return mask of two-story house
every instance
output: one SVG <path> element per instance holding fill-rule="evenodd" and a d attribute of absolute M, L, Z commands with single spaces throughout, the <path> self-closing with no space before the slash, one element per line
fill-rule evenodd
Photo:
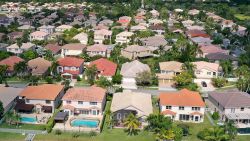
<path fill-rule="evenodd" d="M 220 119 L 224 121 L 230 121 L 228 120 L 234 121 L 237 127 L 240 128 L 249 128 L 250 126 L 250 97 L 248 93 L 237 91 L 227 91 L 223 92 L 210 92 L 208 96 L 207 104 L 213 113 L 214 112 L 218 112 L 220 116 Z"/>
<path fill-rule="evenodd" d="M 41 84 L 43 85 L 33 86 L 28 86 L 21 92 L 19 96 L 19 100 L 23 100 L 24 102 L 17 105 L 15 108 L 17 112 L 32 112 L 34 108 L 36 112 L 39 113 L 53 113 L 55 110 L 60 104 L 61 99 L 64 94 L 64 87 L 63 85 L 51 84 Z"/>
<path fill-rule="evenodd" d="M 48 33 L 41 31 L 34 31 L 36 32 L 32 32 L 30 35 L 30 41 L 39 40 L 40 41 L 47 40 L 49 35 Z"/>
<path fill-rule="evenodd" d="M 134 33 L 132 32 L 131 32 L 126 31 L 122 32 L 116 35 L 116 37 L 115 42 L 118 43 L 122 44 L 125 43 L 129 43 L 131 39 L 132 35 L 134 35 Z"/>
<path fill-rule="evenodd" d="M 109 40 L 110 42 L 112 34 L 112 33 L 113 32 L 106 29 L 102 29 L 100 30 L 95 30 L 94 33 L 94 42 L 97 44 L 102 44 L 104 40 Z"/>
<path fill-rule="evenodd" d="M 203 122 L 205 114 L 205 104 L 200 95 L 198 92 L 191 91 L 186 89 L 182 89 L 182 90 L 175 92 L 166 92 L 160 93 L 160 100 L 159 105 L 160 103 L 160 108 L 161 114 L 165 115 L 165 116 L 169 117 L 173 120 L 178 121 L 191 122 L 195 122 L 200 123 L 198 122 Z"/>
<path fill-rule="evenodd" d="M 72 57 L 64 57 L 66 58 L 61 58 L 57 60 L 58 64 L 57 71 L 59 73 L 65 78 L 74 79 L 78 77 L 76 76 L 82 77 L 82 75 L 84 70 L 83 63 L 84 65 L 84 60 L 80 58 Z"/>
<path fill-rule="evenodd" d="M 178 75 L 183 71 L 182 69 L 183 63 L 182 63 L 175 61 L 170 61 L 166 62 L 161 62 L 159 63 L 160 69 L 160 73 L 157 74 L 158 77 L 159 87 L 169 87 L 173 86 L 174 82 L 173 78 Z"/>
<path fill-rule="evenodd" d="M 67 44 L 63 46 L 62 45 L 61 52 L 61 57 L 70 56 L 78 56 L 83 53 L 84 50 L 86 49 L 86 45 L 78 43 L 70 43 L 72 44 Z"/>
<path fill-rule="evenodd" d="M 16 43 L 11 45 L 7 47 L 6 48 L 7 51 L 15 54 L 20 54 L 24 52 L 25 51 L 29 50 L 33 50 L 35 48 L 35 44 L 31 43 L 32 42 L 28 42 L 26 43 L 21 43 L 23 44 L 19 47 Z"/>
<path fill-rule="evenodd" d="M 92 57 L 98 55 L 102 56 L 103 57 L 107 57 L 108 55 L 108 46 L 103 44 L 94 44 L 94 45 L 87 47 L 86 52 L 87 50 L 87 54 Z"/>
<path fill-rule="evenodd" d="M 70 25 L 61 25 L 55 28 L 56 33 L 57 32 L 64 32 L 65 30 L 69 30 L 74 27 Z"/>
<path fill-rule="evenodd" d="M 48 25 L 44 25 L 38 28 L 39 31 L 42 31 L 50 35 L 51 34 L 55 32 L 55 26 Z"/>
<path fill-rule="evenodd" d="M 129 46 L 121 50 L 121 54 L 122 56 L 127 58 L 130 59 L 135 59 L 147 57 L 153 56 L 153 50 L 150 48 L 149 48 L 142 46 L 136 45 L 132 45 L 130 46 Z"/>
<path fill-rule="evenodd" d="M 105 106 L 106 100 L 106 90 L 100 87 L 92 86 L 90 87 L 80 87 L 70 88 L 63 97 L 62 100 L 62 109 L 66 112 L 68 112 L 70 116 L 74 116 L 76 115 L 80 116 L 95 117 L 99 117 L 103 115 L 104 113 Z"/>

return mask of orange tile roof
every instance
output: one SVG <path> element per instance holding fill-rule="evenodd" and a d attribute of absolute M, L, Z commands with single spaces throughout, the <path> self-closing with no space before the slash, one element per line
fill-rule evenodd
<path fill-rule="evenodd" d="M 170 110 L 164 110 L 166 111 L 162 111 L 161 114 L 166 115 L 176 115 L 176 113 Z"/>
<path fill-rule="evenodd" d="M 111 76 L 115 75 L 117 67 L 117 64 L 113 63 L 113 62 L 103 58 L 101 58 L 99 59 L 94 61 L 90 63 L 90 67 L 92 65 L 96 65 L 97 68 L 100 73 L 100 75 L 107 76 Z"/>
<path fill-rule="evenodd" d="M 64 87 L 63 85 L 51 84 L 41 84 L 43 85 L 33 86 L 29 86 L 24 89 L 19 96 L 24 97 L 27 99 L 42 100 L 55 100 L 56 98 L 63 89 Z"/>
<path fill-rule="evenodd" d="M 202 99 L 199 93 L 197 92 L 192 91 L 185 89 L 183 89 L 177 92 L 164 92 L 160 94 L 160 104 L 162 105 L 179 106 L 190 106 L 205 107 L 205 104 Z"/>
<path fill-rule="evenodd" d="M 62 100 L 75 100 L 79 101 L 94 102 L 102 102 L 106 95 L 106 90 L 100 87 L 92 86 L 91 87 L 87 87 L 85 88 L 81 87 L 77 87 L 69 89 L 63 97 Z"/>
<path fill-rule="evenodd" d="M 14 69 L 14 65 L 20 62 L 25 61 L 23 59 L 17 56 L 11 56 L 7 58 L 1 61 L 0 60 L 0 65 L 7 65 L 8 66 L 8 70 L 11 71 L 15 70 Z"/>
<path fill-rule="evenodd" d="M 64 57 L 66 58 L 61 58 L 57 60 L 59 65 L 62 66 L 70 66 L 79 67 L 84 63 L 84 59 L 73 57 Z"/>

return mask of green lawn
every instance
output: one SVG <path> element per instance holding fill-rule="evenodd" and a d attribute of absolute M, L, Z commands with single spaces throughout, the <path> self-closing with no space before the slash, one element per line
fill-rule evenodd
<path fill-rule="evenodd" d="M 243 21 L 248 20 L 250 20 L 250 16 L 249 16 L 242 14 L 236 14 L 233 16 L 239 20 Z"/>
<path fill-rule="evenodd" d="M 0 132 L 0 141 L 21 141 L 19 140 L 23 141 L 25 138 L 26 137 L 20 134 L 12 133 L 6 133 Z"/>
<path fill-rule="evenodd" d="M 21 124 L 17 127 L 16 125 L 10 125 L 6 123 L 2 123 L 1 125 L 0 123 L 0 128 L 8 128 L 17 129 L 21 129 L 36 130 L 45 130 L 46 125 L 40 125 L 26 124 Z"/>
<path fill-rule="evenodd" d="M 87 80 L 83 79 L 81 81 L 77 81 L 75 84 L 75 86 L 79 86 L 77 87 L 84 86 L 89 86 L 89 82 L 88 84 Z"/>

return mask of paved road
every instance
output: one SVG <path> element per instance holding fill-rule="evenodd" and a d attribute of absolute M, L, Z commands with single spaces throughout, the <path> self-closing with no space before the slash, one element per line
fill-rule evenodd
<path fill-rule="evenodd" d="M 31 130 L 17 129 L 12 129 L 4 128 L 0 128 L 0 132 L 15 133 L 19 133 L 23 134 L 21 133 L 30 134 L 47 134 L 47 131 L 37 130 Z"/>

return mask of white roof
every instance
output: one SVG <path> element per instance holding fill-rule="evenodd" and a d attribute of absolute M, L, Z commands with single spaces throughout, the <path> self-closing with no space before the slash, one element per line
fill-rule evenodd
<path fill-rule="evenodd" d="M 34 27 L 30 25 L 23 25 L 17 28 L 20 30 L 25 30 L 30 29 L 34 29 Z"/>
<path fill-rule="evenodd" d="M 34 46 L 36 44 L 34 44 L 30 42 L 26 43 L 22 43 L 22 44 L 21 48 L 24 49 L 28 49 Z M 8 48 L 19 48 L 17 44 L 15 44 L 17 43 L 13 44 L 7 47 Z"/>
<path fill-rule="evenodd" d="M 128 62 L 122 65 L 121 71 L 121 75 L 123 75 L 123 77 L 136 77 L 137 74 L 144 71 L 150 71 L 150 69 L 148 65 L 146 64 L 144 64 L 138 61 L 139 60 L 135 60 L 131 62 Z"/>
<path fill-rule="evenodd" d="M 115 93 L 113 96 L 111 107 L 111 111 L 114 112 L 121 110 L 133 110 L 137 111 L 137 114 L 139 117 L 151 115 L 149 114 L 153 113 L 152 103 L 151 96 L 150 94 L 140 93 L 133 92 L 128 90 L 127 90 L 120 93 Z"/>
<path fill-rule="evenodd" d="M 88 39 L 88 35 L 86 33 L 82 32 L 83 33 L 80 33 L 74 36 L 73 39 L 81 41 L 83 40 L 87 41 Z"/>
<path fill-rule="evenodd" d="M 124 31 L 120 33 L 115 36 L 124 36 L 129 37 L 133 35 L 135 33 L 132 32 Z"/>

